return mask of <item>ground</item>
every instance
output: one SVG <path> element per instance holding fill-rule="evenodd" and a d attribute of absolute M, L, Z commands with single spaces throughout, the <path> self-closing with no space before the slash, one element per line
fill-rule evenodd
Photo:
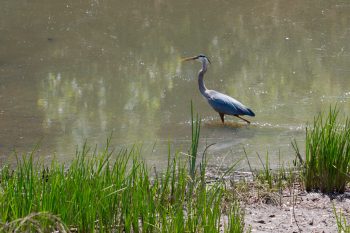
<path fill-rule="evenodd" d="M 271 189 L 267 188 L 268 184 L 263 181 L 254 178 L 250 172 L 236 172 L 232 175 L 223 177 L 221 169 L 215 168 L 209 168 L 207 174 L 208 180 L 217 181 L 223 178 L 230 188 L 228 188 L 240 202 L 245 214 L 245 229 L 251 229 L 251 232 L 262 232 L 264 233 L 271 232 L 275 233 L 280 232 L 296 232 L 319 233 L 323 232 L 328 233 L 338 232 L 336 216 L 334 211 L 336 210 L 339 217 L 340 210 L 344 219 L 349 219 L 350 213 L 350 190 L 342 194 L 335 194 L 327 195 L 317 192 L 306 192 L 297 178 L 279 190 L 275 187 Z"/>
<path fill-rule="evenodd" d="M 293 197 L 289 195 L 284 195 L 281 199 L 281 203 L 277 203 L 270 201 L 262 201 L 264 200 L 248 203 L 243 203 L 243 207 L 245 210 L 245 221 L 246 227 L 251 227 L 251 232 L 315 232 L 338 232 L 338 229 L 334 212 L 334 208 L 336 209 L 338 214 L 342 211 L 343 216 L 347 216 L 350 210 L 350 198 L 346 195 L 340 195 L 332 197 L 318 193 L 312 193 L 300 192 L 295 194 L 295 201 L 293 205 Z"/>

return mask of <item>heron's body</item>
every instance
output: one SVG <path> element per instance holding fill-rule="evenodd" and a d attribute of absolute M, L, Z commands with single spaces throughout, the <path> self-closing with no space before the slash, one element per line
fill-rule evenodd
<path fill-rule="evenodd" d="M 210 63 L 209 59 L 203 55 L 199 55 L 199 56 L 188 58 L 184 60 L 199 60 L 202 64 L 202 68 L 199 72 L 198 77 L 198 81 L 199 89 L 202 95 L 206 98 L 208 102 L 215 111 L 219 113 L 222 121 L 224 124 L 224 115 L 232 115 L 237 117 L 249 123 L 249 121 L 241 117 L 242 115 L 255 116 L 254 112 L 248 108 L 240 102 L 233 98 L 229 96 L 214 90 L 208 90 L 204 83 L 204 75 L 207 70 L 208 63 Z"/>

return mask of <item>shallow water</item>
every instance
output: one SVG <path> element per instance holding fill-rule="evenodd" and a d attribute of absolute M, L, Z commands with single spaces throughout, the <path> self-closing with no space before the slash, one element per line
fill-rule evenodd
<path fill-rule="evenodd" d="M 260 165 L 256 152 L 264 158 L 267 151 L 272 162 L 276 165 L 279 159 L 290 162 L 293 158 L 292 139 L 296 139 L 302 149 L 305 135 L 304 128 L 319 112 L 328 110 L 330 104 L 338 104 L 342 116 L 350 114 L 350 4 L 346 1 L 181 1 L 115 1 L 109 0 L 73 1 L 38 1 L 32 2 L 4 1 L 0 4 L 0 147 L 1 161 L 9 160 L 13 150 L 23 153 L 31 150 L 35 144 L 40 143 L 39 155 L 49 159 L 55 156 L 63 162 L 74 156 L 76 145 L 82 145 L 86 139 L 89 144 L 102 146 L 109 135 L 113 133 L 112 146 L 117 148 L 128 147 L 136 143 L 143 145 L 145 157 L 150 164 L 162 164 L 166 161 L 168 148 L 187 151 L 190 140 L 190 101 L 203 119 L 201 139 L 201 152 L 207 145 L 215 143 L 208 150 L 211 162 L 226 165 L 243 156 L 245 149 L 253 165 Z M 227 125 L 223 126 L 217 113 L 213 111 L 199 93 L 196 78 L 200 65 L 194 62 L 181 63 L 179 58 L 194 55 L 205 53 L 212 61 L 205 78 L 207 87 L 231 95 L 252 109 L 257 114 L 249 127 L 235 117 L 226 116 Z"/>

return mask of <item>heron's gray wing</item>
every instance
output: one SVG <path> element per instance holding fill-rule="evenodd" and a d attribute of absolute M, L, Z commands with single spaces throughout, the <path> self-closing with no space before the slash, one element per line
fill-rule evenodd
<path fill-rule="evenodd" d="M 229 96 L 216 91 L 210 90 L 208 91 L 207 92 L 209 97 L 207 98 L 209 103 L 217 112 L 222 113 L 229 115 L 247 115 L 254 116 L 255 114 L 248 108 L 238 101 L 233 98 Z"/>

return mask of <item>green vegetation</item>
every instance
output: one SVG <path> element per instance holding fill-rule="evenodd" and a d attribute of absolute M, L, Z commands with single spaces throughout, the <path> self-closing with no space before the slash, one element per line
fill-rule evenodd
<path fill-rule="evenodd" d="M 200 125 L 198 119 L 192 121 L 192 145 L 189 157 L 184 160 L 177 155 L 173 158 L 169 156 L 168 165 L 162 173 L 156 172 L 152 177 L 140 156 L 140 151 L 135 147 L 130 150 L 122 150 L 115 156 L 114 152 L 110 150 L 110 139 L 103 151 L 98 153 L 84 145 L 82 149 L 76 153 L 76 157 L 67 167 L 54 161 L 47 167 L 33 159 L 34 153 L 29 156 L 18 159 L 16 169 L 12 170 L 9 166 L 5 166 L 1 169 L 0 186 L 0 205 L 1 231 L 44 231 L 76 229 L 80 232 L 196 232 L 242 232 L 244 227 L 243 220 L 243 214 L 237 201 L 225 202 L 226 191 L 224 183 L 219 181 L 214 184 L 207 184 L 205 176 L 206 165 L 204 156 L 198 167 L 196 161 Z"/>
<path fill-rule="evenodd" d="M 258 200 L 263 203 L 270 203 L 276 205 L 282 205 L 283 190 L 284 191 L 288 190 L 290 196 L 294 196 L 294 189 L 302 183 L 300 177 L 301 172 L 300 167 L 295 165 L 293 166 L 287 166 L 279 160 L 279 165 L 277 169 L 271 169 L 270 164 L 268 153 L 266 154 L 264 163 L 261 157 L 257 152 L 257 157 L 260 161 L 263 169 L 257 170 L 253 170 L 250 164 L 247 154 L 244 149 L 245 155 L 249 165 L 251 177 L 250 177 L 242 182 L 242 181 L 232 183 L 233 192 L 237 194 L 240 200 L 244 202 L 249 203 L 251 198 L 253 200 Z"/>
<path fill-rule="evenodd" d="M 235 164 L 218 179 L 214 182 L 209 182 L 206 177 L 207 163 L 205 149 L 200 160 L 198 150 L 200 130 L 200 120 L 197 115 L 192 121 L 192 144 L 186 157 L 180 157 L 180 154 L 171 155 L 169 150 L 167 167 L 161 172 L 155 170 L 152 174 L 141 158 L 138 147 L 122 150 L 117 153 L 110 149 L 110 138 L 102 151 L 92 150 L 86 145 L 76 152 L 76 156 L 67 167 L 54 160 L 48 166 L 34 159 L 35 149 L 30 155 L 17 158 L 16 168 L 12 170 L 8 165 L 2 167 L 0 173 L 0 232 L 17 232 L 30 231 L 43 232 L 54 231 L 67 232 L 71 231 L 90 232 L 244 232 L 244 214 L 239 205 L 239 201 L 256 200 L 281 206 L 283 191 L 290 190 L 290 196 L 294 198 L 296 186 L 303 187 L 307 190 L 319 190 L 323 192 L 343 192 L 349 180 L 350 142 L 350 120 L 346 119 L 345 124 L 337 123 L 338 110 L 331 108 L 325 120 L 321 114 L 316 117 L 312 128 L 306 130 L 306 155 L 304 161 L 295 142 L 293 144 L 299 160 L 291 167 L 287 167 L 280 161 L 278 170 L 271 170 L 268 152 L 264 160 L 257 154 L 263 168 L 259 171 L 252 171 L 247 154 L 245 154 L 251 173 L 252 182 L 239 182 L 221 179 L 234 169 Z M 350 232 L 344 216 L 334 210 L 339 231 Z"/>
<path fill-rule="evenodd" d="M 45 212 L 41 212 L 37 213 L 32 213 L 22 218 L 19 218 L 5 224 L 1 224 L 0 228 L 1 232 L 58 232 L 65 233 L 70 231 L 66 225 L 62 222 L 60 218 L 52 214 Z"/>
<path fill-rule="evenodd" d="M 348 225 L 346 219 L 340 210 L 338 214 L 335 207 L 333 209 L 336 220 L 337 225 L 338 229 L 338 232 L 341 233 L 350 233 L 350 225 Z"/>
<path fill-rule="evenodd" d="M 344 192 L 346 184 L 349 180 L 350 150 L 350 120 L 346 119 L 344 124 L 337 122 L 338 112 L 337 108 L 330 108 L 328 115 L 325 120 L 323 115 L 319 114 L 315 119 L 312 129 L 307 128 L 306 133 L 306 146 L 305 165 L 304 182 L 307 191 L 314 190 L 319 190 L 324 193 L 333 192 Z"/>

